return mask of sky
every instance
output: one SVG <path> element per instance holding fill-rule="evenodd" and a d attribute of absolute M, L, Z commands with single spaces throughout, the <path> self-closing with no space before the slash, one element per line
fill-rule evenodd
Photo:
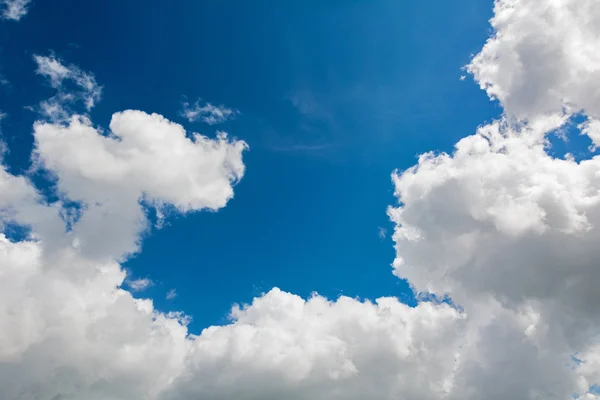
<path fill-rule="evenodd" d="M 500 112 L 474 84 L 459 80 L 470 57 L 487 39 L 491 3 L 470 0 L 459 5 L 380 1 L 291 2 L 273 7 L 273 2 L 186 2 L 178 8 L 137 1 L 117 3 L 66 1 L 58 5 L 45 2 L 31 3 L 29 13 L 19 23 L 3 22 L 1 72 L 12 83 L 3 93 L 3 111 L 10 115 L 3 122 L 8 165 L 18 171 L 29 168 L 32 142 L 31 128 L 38 115 L 26 109 L 52 94 L 42 77 L 36 76 L 33 54 L 53 55 L 94 75 L 102 88 L 102 100 L 88 113 L 99 125 L 106 126 L 115 110 L 133 109 L 159 113 L 192 131 L 213 136 L 219 128 L 248 143 L 250 149 L 243 155 L 247 171 L 235 189 L 235 198 L 218 213 L 195 213 L 171 220 L 160 230 L 153 229 L 144 241 L 143 251 L 124 264 L 136 278 L 148 278 L 157 283 L 147 292 L 163 310 L 184 309 L 199 329 L 221 321 L 235 302 L 245 302 L 275 286 L 306 297 L 315 291 L 324 295 L 374 298 L 384 295 L 412 298 L 410 288 L 390 273 L 394 255 L 387 207 L 394 203 L 391 171 L 412 166 L 418 154 L 434 149 L 450 150 L 454 142 Z M 182 114 L 183 102 L 192 107 L 200 97 L 200 104 L 222 105 L 240 113 L 224 124 L 210 126 L 199 119 L 190 123 Z M 165 293 L 174 288 L 179 295 L 172 302 L 164 302 Z M 450 11 L 457 19 L 445 18 Z"/>
<path fill-rule="evenodd" d="M 600 341 L 598 224 L 600 220 L 600 109 L 599 4 L 593 0 L 489 0 L 440 1 L 339 0 L 291 2 L 257 1 L 83 1 L 0 0 L 0 386 L 7 388 L 0 400 L 358 399 L 600 399 Z"/>

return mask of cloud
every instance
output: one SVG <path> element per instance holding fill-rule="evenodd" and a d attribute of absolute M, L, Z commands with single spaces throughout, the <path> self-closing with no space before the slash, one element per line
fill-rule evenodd
<path fill-rule="evenodd" d="M 148 278 L 138 278 L 140 279 L 131 280 L 127 280 L 126 282 L 129 287 L 132 291 L 137 292 L 145 290 L 150 287 L 154 285 L 154 282 Z"/>
<path fill-rule="evenodd" d="M 333 302 L 317 295 L 306 300 L 274 288 L 248 306 L 231 310 L 233 321 L 230 325 L 208 328 L 199 336 L 193 338 L 186 369 L 164 395 L 165 399 L 207 398 L 211 399 L 246 398 L 276 399 L 281 398 L 299 399 L 318 398 L 324 399 L 405 398 L 437 399 L 448 390 L 447 381 L 451 376 L 459 340 L 459 334 L 464 318 L 460 313 L 448 306 L 424 303 L 413 309 L 392 298 L 382 298 L 373 303 L 342 297 Z"/>
<path fill-rule="evenodd" d="M 566 126 L 577 113 L 584 113 L 589 119 L 578 128 L 595 142 L 597 138 L 597 79 L 600 69 L 596 52 L 598 4 L 592 1 L 535 2 L 527 0 L 495 2 L 494 34 L 468 67 L 482 87 L 503 105 L 505 113 L 499 120 L 479 128 L 477 133 L 458 142 L 452 154 L 424 153 L 415 167 L 392 175 L 399 205 L 390 209 L 389 214 L 396 227 L 394 235 L 397 255 L 394 265 L 395 274 L 408 280 L 417 292 L 433 293 L 440 297 L 448 296 L 467 312 L 471 321 L 486 317 L 491 320 L 484 324 L 469 322 L 469 341 L 461 355 L 459 371 L 455 376 L 453 395 L 469 398 L 566 398 L 575 393 L 582 398 L 596 398 L 589 391 L 600 379 L 593 366 L 599 356 L 597 345 L 600 317 L 596 304 L 600 301 L 595 282 L 600 282 L 600 255 L 595 244 L 599 240 L 600 212 L 600 158 L 592 157 L 580 161 L 555 158 L 548 154 L 548 134 Z M 575 353 L 580 362 L 570 361 Z"/>
<path fill-rule="evenodd" d="M 582 50 L 595 43 L 592 3 L 564 1 L 536 7 L 533 1 L 497 1 L 493 23 L 497 31 L 470 67 L 477 80 L 506 106 L 506 115 L 460 141 L 452 154 L 423 154 L 415 167 L 392 175 L 399 205 L 390 209 L 397 254 L 393 273 L 409 280 L 422 299 L 414 308 L 389 297 L 372 302 L 342 297 L 332 301 L 316 294 L 307 299 L 274 288 L 245 305 L 232 308 L 229 324 L 209 327 L 196 336 L 187 330 L 189 319 L 179 312 L 161 313 L 147 299 L 136 299 L 123 286 L 127 275 L 119 263 L 138 249 L 147 218 L 143 207 L 170 207 L 179 213 L 224 207 L 233 194 L 233 185 L 245 172 L 241 157 L 246 144 L 221 135 L 215 139 L 184 132 L 184 128 L 158 115 L 132 110 L 114 114 L 107 133 L 93 126 L 89 118 L 72 114 L 62 122 L 40 121 L 34 127 L 36 165 L 53 173 L 60 200 L 49 204 L 29 179 L 0 170 L 0 222 L 31 227 L 31 235 L 17 243 L 0 234 L 0 386 L 6 399 L 122 399 L 179 400 L 198 398 L 209 400 L 242 399 L 404 399 L 411 400 L 598 399 L 594 386 L 600 383 L 598 284 L 600 277 L 597 227 L 600 221 L 600 158 L 592 157 L 579 162 L 550 157 L 546 135 L 567 123 L 573 110 L 580 109 L 595 119 L 596 80 L 580 85 L 564 71 L 548 80 L 543 70 L 528 92 L 514 78 L 536 62 L 520 59 L 529 54 L 544 68 L 548 32 L 577 35 Z M 52 85 L 63 85 L 62 69 L 53 63 L 45 73 Z M 586 68 L 572 64 L 583 81 L 599 70 L 592 62 Z M 68 204 L 80 204 L 74 220 L 65 219 Z M 571 51 L 559 40 L 560 51 Z M 516 50 L 520 58 L 506 58 Z M 590 122 L 580 129 L 596 129 Z"/>
<path fill-rule="evenodd" d="M 142 202 L 160 209 L 169 206 L 182 213 L 204 209 L 217 210 L 223 207 L 233 195 L 233 184 L 243 177 L 245 167 L 242 161 L 242 153 L 247 147 L 244 142 L 231 140 L 222 132 L 215 140 L 195 133 L 188 137 L 182 126 L 169 121 L 160 115 L 129 110 L 112 115 L 108 136 L 92 126 L 90 119 L 74 115 L 67 124 L 39 122 L 34 125 L 35 150 L 34 157 L 38 166 L 49 171 L 55 176 L 58 189 L 65 198 L 81 204 L 85 211 L 72 228 L 81 250 L 97 257 L 121 257 L 137 251 L 139 236 L 148 225 Z"/>
<path fill-rule="evenodd" d="M 166 297 L 167 300 L 172 300 L 176 298 L 177 297 L 177 293 L 175 289 L 171 289 L 167 292 Z"/>
<path fill-rule="evenodd" d="M 579 162 L 554 158 L 547 154 L 543 132 L 549 132 L 550 123 L 540 131 L 530 127 L 515 130 L 505 122 L 500 121 L 479 128 L 477 134 L 463 139 L 458 143 L 453 154 L 424 154 L 419 160 L 418 165 L 393 177 L 397 196 L 401 206 L 390 209 L 389 213 L 396 226 L 394 237 L 397 255 L 394 265 L 396 275 L 409 281 L 418 292 L 432 292 L 440 296 L 448 295 L 472 316 L 474 311 L 491 298 L 507 314 L 528 315 L 532 326 L 524 330 L 537 345 L 551 350 L 555 356 L 554 365 L 567 365 L 572 354 L 586 352 L 594 342 L 600 323 L 600 314 L 595 306 L 600 298 L 593 282 L 600 281 L 600 255 L 595 244 L 600 238 L 596 227 L 600 225 L 600 181 L 596 178 L 600 173 L 600 158 L 596 157 Z M 507 353 L 506 348 L 494 356 L 505 358 L 516 372 L 521 361 L 517 353 Z M 472 365 L 474 370 L 499 372 L 487 365 L 494 359 L 488 358 Z M 568 393 L 575 390 L 575 378 L 564 383 L 565 387 L 553 389 L 553 393 Z M 531 369 L 548 367 L 541 358 L 531 358 Z M 533 384 L 508 397 L 521 398 L 526 390 L 533 390 Z M 558 379 L 565 371 L 559 368 L 553 373 L 543 372 Z M 522 370 L 518 373 L 531 377 L 531 370 Z"/>
<path fill-rule="evenodd" d="M 382 240 L 386 238 L 387 236 L 387 229 L 386 229 L 382 227 L 378 227 L 378 232 L 377 230 L 378 237 Z"/>
<path fill-rule="evenodd" d="M 193 122 L 200 120 L 209 125 L 214 125 L 223 123 L 231 119 L 236 117 L 239 111 L 226 107 L 222 105 L 216 106 L 210 103 L 200 104 L 200 99 L 190 105 L 187 101 L 182 103 L 182 108 L 181 115 L 186 118 L 189 122 Z"/>
<path fill-rule="evenodd" d="M 97 83 L 93 74 L 81 70 L 76 66 L 73 65 L 65 66 L 61 60 L 52 55 L 48 56 L 44 56 L 34 55 L 34 60 L 37 65 L 37 69 L 36 73 L 48 79 L 50 86 L 57 90 L 57 94 L 49 99 L 41 102 L 39 108 L 40 113 L 54 122 L 67 120 L 72 113 L 71 109 L 72 105 L 79 102 L 83 104 L 86 111 L 90 111 L 100 99 L 102 94 L 102 87 Z"/>
<path fill-rule="evenodd" d="M 2 18 L 10 20 L 18 21 L 27 14 L 28 10 L 31 0 L 0 0 L 0 6 L 2 9 Z"/>
<path fill-rule="evenodd" d="M 496 0 L 491 24 L 495 31 L 482 50 L 473 59 L 467 68 L 491 97 L 499 100 L 509 116 L 529 119 L 550 114 L 575 113 L 581 111 L 592 117 L 600 117 L 600 92 L 592 89 L 600 77 L 600 54 L 596 51 L 600 44 L 600 3 L 594 0 L 568 0 L 540 2 L 536 0 Z"/>

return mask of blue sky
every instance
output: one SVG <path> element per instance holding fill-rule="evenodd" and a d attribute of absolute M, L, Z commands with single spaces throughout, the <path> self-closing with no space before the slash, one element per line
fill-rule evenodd
<path fill-rule="evenodd" d="M 182 309 L 193 316 L 193 326 L 202 327 L 222 321 L 234 302 L 245 302 L 275 286 L 305 296 L 314 291 L 334 298 L 341 294 L 370 298 L 391 294 L 412 302 L 408 285 L 390 274 L 394 253 L 389 234 L 393 231 L 385 210 L 395 202 L 390 173 L 413 165 L 418 154 L 435 149 L 449 151 L 458 139 L 501 112 L 469 78 L 461 82 L 462 69 L 487 38 L 490 3 L 473 0 L 452 4 L 445 2 L 352 1 L 256 2 L 212 1 L 183 3 L 178 7 L 167 7 L 160 1 L 90 2 L 67 0 L 56 4 L 36 2 L 23 22 L 0 24 L 1 72 L 10 83 L 1 92 L 2 109 L 10 115 L 3 123 L 4 138 L 10 150 L 6 163 L 16 171 L 27 168 L 32 142 L 31 125 L 38 115 L 22 107 L 36 104 L 52 92 L 35 72 L 32 54 L 53 54 L 92 73 L 103 87 L 102 99 L 91 113 L 95 123 L 106 126 L 114 110 L 137 109 L 159 113 L 191 130 L 213 136 L 217 128 L 246 141 L 251 149 L 245 154 L 246 174 L 237 186 L 234 200 L 217 213 L 200 212 L 171 220 L 162 230 L 153 230 L 143 245 L 143 252 L 126 263 L 135 277 L 148 277 L 157 283 L 147 291 L 161 309 Z M 240 110 L 240 116 L 223 126 L 214 127 L 198 122 L 190 123 L 180 116 L 181 102 L 198 99 Z M 175 287 L 178 297 L 167 303 L 163 294 Z M 378 237 L 379 226 L 387 231 L 386 239 Z"/>

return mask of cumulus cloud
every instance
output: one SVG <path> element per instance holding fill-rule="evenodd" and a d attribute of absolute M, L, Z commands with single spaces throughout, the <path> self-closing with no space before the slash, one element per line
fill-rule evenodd
<path fill-rule="evenodd" d="M 267 295 L 255 299 L 250 306 L 232 309 L 232 325 L 208 328 L 199 336 L 193 336 L 186 369 L 164 395 L 166 399 L 204 398 L 209 399 L 277 399 L 281 398 L 298 399 L 318 398 L 325 399 L 403 398 L 412 399 L 434 399 L 442 397 L 449 390 L 455 358 L 454 350 L 458 350 L 460 329 L 465 317 L 449 306 L 424 303 L 413 309 L 392 298 L 382 298 L 373 303 L 342 297 L 333 302 L 316 295 L 307 300 L 273 288 Z"/>
<path fill-rule="evenodd" d="M 31 2 L 31 0 L 0 0 L 0 7 L 3 19 L 18 21 L 26 15 Z"/>
<path fill-rule="evenodd" d="M 244 166 L 241 156 L 247 146 L 244 142 L 231 140 L 222 132 L 216 140 L 197 134 L 187 135 L 183 127 L 170 121 L 159 115 L 130 110 L 114 114 L 110 123 L 110 133 L 106 135 L 92 125 L 90 120 L 81 116 L 73 116 L 67 124 L 39 122 L 34 125 L 35 150 L 34 155 L 37 164 L 54 174 L 61 195 L 80 204 L 85 211 L 71 228 L 77 238 L 79 247 L 88 254 L 98 257 L 120 257 L 137 251 L 139 235 L 147 225 L 143 202 L 158 209 L 169 206 L 182 213 L 204 209 L 217 210 L 223 207 L 233 195 L 233 184 L 243 176 Z"/>
<path fill-rule="evenodd" d="M 468 311 L 475 309 L 490 298 L 498 302 L 507 314 L 528 315 L 532 326 L 526 330 L 532 341 L 551 350 L 556 359 L 553 365 L 566 365 L 573 354 L 586 351 L 596 338 L 600 322 L 600 313 L 595 305 L 600 301 L 595 282 L 600 282 L 600 255 L 595 244 L 600 238 L 597 227 L 600 223 L 600 157 L 579 162 L 554 158 L 546 153 L 547 144 L 542 134 L 528 127 L 515 132 L 509 124 L 500 121 L 480 128 L 477 134 L 460 140 L 453 154 L 426 154 L 421 157 L 417 166 L 393 176 L 400 207 L 390 209 L 389 214 L 397 226 L 394 236 L 398 256 L 394 264 L 396 275 L 407 279 L 418 292 L 432 292 L 440 296 L 448 295 Z M 516 368 L 523 363 L 515 352 L 507 361 Z M 550 366 L 539 359 L 531 367 Z M 553 376 L 564 376 L 565 371 L 557 367 Z M 560 393 L 575 389 L 573 380 Z"/>
<path fill-rule="evenodd" d="M 594 0 L 567 0 L 553 1 L 523 0 L 496 0 L 491 24 L 495 32 L 482 49 L 473 59 L 467 68 L 491 97 L 499 100 L 509 116 L 529 119 L 545 115 L 582 112 L 593 117 L 600 117 L 600 92 L 594 89 L 600 77 L 600 54 L 596 51 L 600 44 L 600 3 Z"/>
<path fill-rule="evenodd" d="M 239 111 L 226 107 L 222 105 L 216 106 L 210 103 L 201 104 L 199 99 L 192 104 L 185 102 L 182 103 L 182 108 L 181 115 L 186 118 L 189 122 L 193 122 L 200 120 L 209 125 L 214 125 L 223 123 L 239 114 Z"/>
<path fill-rule="evenodd" d="M 64 65 L 61 60 L 52 55 L 46 56 L 34 55 L 34 60 L 37 65 L 37 74 L 47 78 L 51 87 L 57 90 L 57 94 L 49 99 L 45 100 L 40 103 L 39 109 L 40 113 L 54 122 L 63 121 L 69 118 L 72 113 L 71 107 L 75 104 L 81 102 L 84 106 L 85 110 L 89 112 L 101 98 L 102 88 L 97 82 L 93 74 L 81 70 L 75 65 Z"/>
<path fill-rule="evenodd" d="M 479 128 L 476 134 L 462 139 L 451 154 L 428 153 L 421 156 L 416 166 L 393 175 L 399 206 L 390 209 L 389 214 L 396 227 L 394 235 L 397 257 L 394 263 L 395 274 L 408 280 L 416 291 L 450 298 L 466 310 L 470 318 L 488 314 L 492 320 L 466 335 L 480 343 L 472 348 L 468 344 L 461 355 L 461 374 L 456 374 L 455 391 L 467 398 L 566 398 L 574 393 L 581 398 L 596 398 L 592 388 L 600 382 L 594 367 L 598 354 L 600 315 L 596 306 L 600 300 L 596 286 L 600 279 L 600 254 L 595 243 L 599 240 L 600 212 L 600 158 L 592 157 L 579 161 L 555 158 L 548 154 L 547 135 L 571 122 L 571 117 L 582 112 L 589 119 L 578 127 L 596 143 L 597 134 L 599 60 L 595 49 L 598 44 L 598 3 L 593 1 L 540 2 L 525 0 L 496 0 L 493 20 L 494 34 L 468 67 L 482 87 L 503 105 L 505 113 L 499 120 Z"/>

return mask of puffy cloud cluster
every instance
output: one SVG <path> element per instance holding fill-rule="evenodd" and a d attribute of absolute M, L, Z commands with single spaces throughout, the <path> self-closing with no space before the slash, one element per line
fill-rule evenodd
<path fill-rule="evenodd" d="M 452 154 L 424 154 L 415 167 L 393 175 L 399 205 L 388 212 L 397 225 L 394 233 L 397 255 L 393 273 L 408 280 L 423 298 L 450 296 L 454 305 L 424 300 L 412 309 L 393 298 L 381 298 L 373 303 L 342 297 L 332 302 L 316 294 L 307 300 L 275 289 L 232 311 L 229 325 L 209 327 L 198 335 L 188 333 L 185 314 L 158 312 L 150 300 L 138 299 L 122 287 L 128 277 L 118 262 L 139 249 L 140 234 L 148 223 L 144 207 L 170 208 L 178 212 L 222 208 L 233 195 L 232 185 L 243 176 L 243 142 L 187 134 L 183 128 L 158 115 L 129 110 L 113 116 L 108 133 L 93 125 L 87 117 L 73 116 L 34 124 L 34 165 L 52 172 L 60 201 L 49 204 L 28 179 L 0 170 L 0 222 L 31 227 L 32 236 L 19 242 L 0 235 L 0 383 L 2 399 L 178 400 L 353 399 L 475 400 L 598 399 L 594 386 L 600 383 L 600 299 L 596 287 L 600 279 L 597 225 L 600 221 L 600 157 L 577 161 L 549 156 L 546 134 L 568 123 L 570 114 L 582 110 L 591 118 L 579 128 L 593 138 L 597 125 L 595 74 L 600 73 L 591 50 L 597 40 L 594 1 L 569 1 L 497 0 L 493 24 L 496 32 L 469 67 L 482 86 L 503 103 L 508 115 L 460 141 Z M 39 63 L 39 70 L 61 93 L 66 79 L 81 89 L 79 70 L 48 58 Z M 144 279 L 129 281 L 132 289 L 146 285 Z"/>
<path fill-rule="evenodd" d="M 3 19 L 18 21 L 26 15 L 31 2 L 31 0 L 1 0 L 0 5 L 2 9 L 1 13 Z"/>

